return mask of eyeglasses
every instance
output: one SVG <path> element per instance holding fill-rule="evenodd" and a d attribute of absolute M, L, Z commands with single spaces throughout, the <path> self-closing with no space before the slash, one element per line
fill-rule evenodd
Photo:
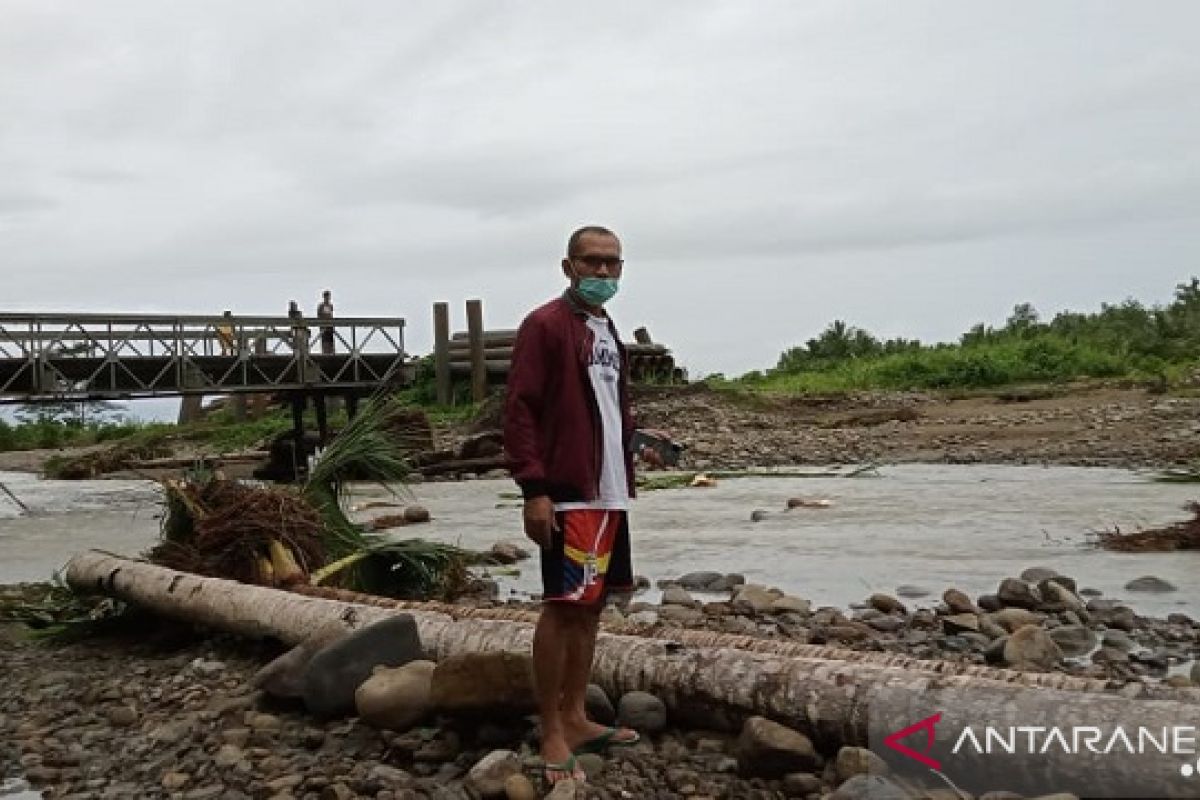
<path fill-rule="evenodd" d="M 587 255 L 575 257 L 572 260 L 580 262 L 592 269 L 598 269 L 602 267 L 607 267 L 613 271 L 620 270 L 623 266 L 623 259 L 599 255 Z"/>

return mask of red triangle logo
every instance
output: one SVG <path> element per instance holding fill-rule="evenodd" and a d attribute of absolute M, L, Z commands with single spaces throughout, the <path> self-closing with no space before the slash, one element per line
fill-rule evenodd
<path fill-rule="evenodd" d="M 935 770 L 941 770 L 941 762 L 929 756 L 933 748 L 936 734 L 935 728 L 942 718 L 942 713 L 938 712 L 934 715 L 903 729 L 889 735 L 883 740 L 886 746 Z M 922 730 L 928 735 L 922 752 L 918 752 L 902 743 L 902 740 Z"/>

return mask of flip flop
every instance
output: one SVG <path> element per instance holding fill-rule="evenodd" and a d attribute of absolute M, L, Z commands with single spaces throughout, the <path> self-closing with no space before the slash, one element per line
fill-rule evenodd
<path fill-rule="evenodd" d="M 582 743 L 574 749 L 574 753 L 600 753 L 611 747 L 630 747 L 640 743 L 640 735 L 635 731 L 628 729 L 632 736 L 624 738 L 617 738 L 618 733 L 625 729 L 610 726 L 605 732 Z"/>
<path fill-rule="evenodd" d="M 551 762 L 545 762 L 543 768 L 543 777 L 548 787 L 553 787 L 562 780 L 572 779 L 579 783 L 586 783 L 586 773 L 577 763 L 575 755 L 570 755 L 566 761 L 557 763 Z M 551 776 L 556 773 L 558 777 Z"/>

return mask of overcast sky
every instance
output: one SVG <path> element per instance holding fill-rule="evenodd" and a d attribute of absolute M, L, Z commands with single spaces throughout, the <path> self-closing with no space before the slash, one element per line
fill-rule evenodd
<path fill-rule="evenodd" d="M 644 324 L 697 374 L 771 367 L 780 353 L 840 317 L 883 336 L 951 339 L 977 321 L 1000 324 L 1016 302 L 1029 301 L 1045 314 L 1134 297 L 1151 303 L 1169 300 L 1174 284 L 1200 272 L 1200 2 L 1153 2 L 682 2 L 217 2 L 0 0 L 0 255 L 3 310 L 282 313 L 294 297 L 311 313 L 322 288 L 332 288 L 339 315 L 405 315 L 410 351 L 429 351 L 433 301 L 450 301 L 454 329 L 465 328 L 464 299 L 481 297 L 488 327 L 514 327 L 526 310 L 560 291 L 564 238 L 580 223 L 605 223 L 623 235 L 627 265 L 622 291 L 609 308 L 625 332 Z"/>

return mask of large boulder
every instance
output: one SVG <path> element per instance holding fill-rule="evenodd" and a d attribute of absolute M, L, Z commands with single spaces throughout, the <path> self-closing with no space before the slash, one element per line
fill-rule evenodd
<path fill-rule="evenodd" d="M 488 553 L 492 561 L 504 565 L 514 564 L 530 558 L 530 553 L 518 543 L 510 541 L 499 541 L 494 544 Z"/>
<path fill-rule="evenodd" d="M 468 774 L 466 783 L 485 799 L 500 798 L 505 797 L 507 781 L 510 777 L 521 773 L 521 758 L 512 750 L 495 750 L 473 765 Z"/>
<path fill-rule="evenodd" d="M 977 599 L 977 604 L 980 609 L 986 612 L 996 612 L 1003 609 L 1004 605 L 995 594 L 982 594 Z"/>
<path fill-rule="evenodd" d="M 623 695 L 618 703 L 617 718 L 620 724 L 645 733 L 656 733 L 664 729 L 667 723 L 667 710 L 663 701 L 655 695 L 640 691 L 633 691 Z"/>
<path fill-rule="evenodd" d="M 904 604 L 894 597 L 883 593 L 877 593 L 872 595 L 867 601 L 869 606 L 885 614 L 907 614 L 907 609 Z"/>
<path fill-rule="evenodd" d="M 595 684 L 589 684 L 586 691 L 585 705 L 588 718 L 602 725 L 612 725 L 616 720 L 616 712 L 609 697 L 602 687 Z"/>
<path fill-rule="evenodd" d="M 1132 592 L 1161 593 L 1167 593 L 1176 591 L 1177 587 L 1165 580 L 1154 576 L 1144 576 L 1126 583 L 1125 590 Z"/>
<path fill-rule="evenodd" d="M 1064 610 L 1072 612 L 1081 620 L 1085 621 L 1090 618 L 1086 605 L 1073 591 L 1059 582 L 1060 578 L 1054 578 L 1043 582 L 1039 586 L 1039 592 L 1043 600 L 1043 610 Z"/>
<path fill-rule="evenodd" d="M 1104 610 L 1091 612 L 1093 622 L 1101 624 L 1108 628 L 1129 632 L 1135 631 L 1138 626 L 1138 619 L 1133 610 L 1125 606 L 1116 605 L 1111 607 L 1106 606 Z M 1089 602 L 1089 608 L 1093 605 Z"/>
<path fill-rule="evenodd" d="M 665 605 L 673 605 L 691 608 L 698 605 L 697 601 L 683 587 L 676 584 L 670 584 L 663 590 L 662 597 L 662 603 Z"/>
<path fill-rule="evenodd" d="M 1020 574 L 1020 579 L 1028 583 L 1035 584 L 1050 578 L 1056 577 L 1060 574 L 1054 569 L 1045 567 L 1029 567 Z"/>
<path fill-rule="evenodd" d="M 774 601 L 771 605 L 770 609 L 771 613 L 779 614 L 790 613 L 797 614 L 805 616 L 811 613 L 811 602 L 806 599 L 789 595 L 784 595 Z"/>
<path fill-rule="evenodd" d="M 990 615 L 990 619 L 1006 631 L 1010 633 L 1026 625 L 1038 625 L 1043 620 L 1042 616 L 1027 610 L 1018 608 L 1006 608 Z"/>
<path fill-rule="evenodd" d="M 304 676 L 310 662 L 317 652 L 348 635 L 352 630 L 342 621 L 333 621 L 322 626 L 298 645 L 261 668 L 251 679 L 252 685 L 262 689 L 265 693 L 274 697 L 286 699 L 297 699 L 302 697 Z"/>
<path fill-rule="evenodd" d="M 1015 668 L 1047 671 L 1052 669 L 1063 660 L 1063 652 L 1046 631 L 1036 625 L 1027 625 L 1018 629 L 1008 637 L 1003 650 L 1003 659 L 1007 665 Z"/>
<path fill-rule="evenodd" d="M 845 746 L 838 751 L 835 763 L 835 770 L 839 783 L 845 782 L 856 775 L 865 774 L 883 775 L 889 772 L 889 767 L 880 756 L 865 748 Z"/>
<path fill-rule="evenodd" d="M 732 608 L 739 613 L 746 613 L 765 614 L 770 612 L 776 600 L 784 596 L 781 591 L 754 584 L 747 584 L 738 588 L 732 600 Z"/>
<path fill-rule="evenodd" d="M 454 714 L 475 715 L 497 713 L 528 714 L 536 709 L 532 678 L 532 661 L 528 655 L 504 652 L 482 652 L 456 655 L 439 662 L 432 675 L 431 694 L 432 703 L 437 710 Z"/>
<path fill-rule="evenodd" d="M 967 594 L 959 590 L 951 588 L 946 590 L 943 595 L 943 599 L 952 614 L 979 614 L 979 609 Z"/>
<path fill-rule="evenodd" d="M 942 621 L 943 629 L 947 635 L 952 635 L 970 632 L 975 633 L 980 633 L 980 619 L 976 614 L 970 613 L 963 613 L 945 617 Z"/>
<path fill-rule="evenodd" d="M 664 582 L 663 588 L 670 583 L 674 583 L 689 591 L 708 591 L 710 586 L 721 580 L 723 576 L 721 573 L 709 571 L 690 572 L 673 581 Z"/>
<path fill-rule="evenodd" d="M 777 779 L 789 773 L 813 771 L 819 767 L 820 760 L 811 741 L 803 734 L 766 718 L 757 716 L 747 719 L 735 747 L 735 754 L 741 774 L 747 777 Z"/>
<path fill-rule="evenodd" d="M 422 720 L 431 710 L 431 689 L 432 675 L 436 665 L 433 661 L 418 660 L 397 668 L 380 667 L 355 691 L 355 705 L 360 717 L 375 727 L 400 731 L 408 730 Z"/>
<path fill-rule="evenodd" d="M 326 647 L 312 657 L 303 676 L 302 698 L 309 711 L 322 718 L 349 715 L 355 712 L 355 693 L 359 686 L 371 676 L 376 666 L 397 667 L 422 658 L 423 653 L 415 620 L 409 615 L 402 614 L 384 619 L 358 630 Z"/>
<path fill-rule="evenodd" d="M 1024 581 L 1014 578 L 1006 578 L 1002 582 L 996 594 L 1003 606 L 1035 610 L 1040 603 L 1040 599 L 1029 584 Z"/>
<path fill-rule="evenodd" d="M 1112 629 L 1104 631 L 1102 642 L 1103 647 L 1110 647 L 1127 652 L 1138 649 L 1138 645 L 1124 630 Z"/>
<path fill-rule="evenodd" d="M 1050 638 L 1058 645 L 1065 657 L 1074 658 L 1088 655 L 1097 646 L 1097 635 L 1084 625 L 1065 625 L 1052 629 L 1049 633 Z"/>

